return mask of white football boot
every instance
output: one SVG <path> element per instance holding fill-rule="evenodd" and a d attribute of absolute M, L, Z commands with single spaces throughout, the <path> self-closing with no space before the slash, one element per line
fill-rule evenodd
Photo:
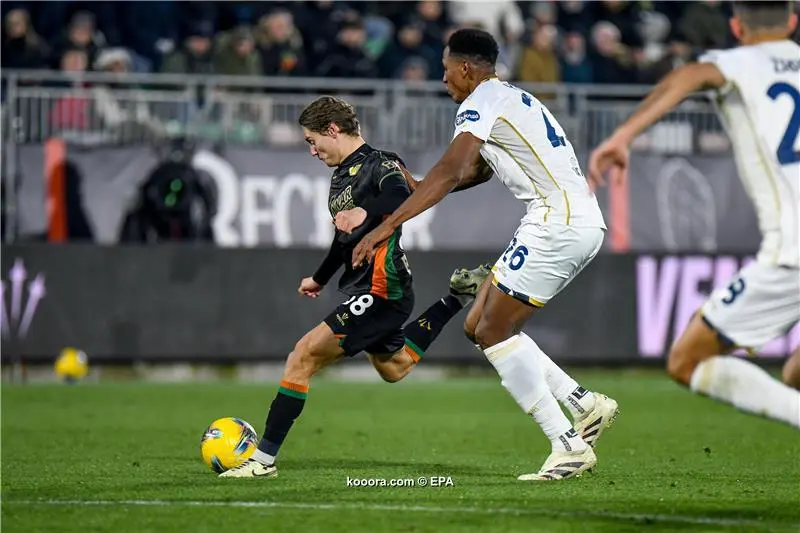
<path fill-rule="evenodd" d="M 576 477 L 580 477 L 582 473 L 594 467 L 597 462 L 597 458 L 592 448 L 587 446 L 585 450 L 568 452 L 564 451 L 552 452 L 540 469 L 540 471 L 536 473 L 520 475 L 517 479 L 523 481 L 544 481 L 561 480 Z"/>
<path fill-rule="evenodd" d="M 224 478 L 242 478 L 265 477 L 277 477 L 278 473 L 277 468 L 274 464 L 270 465 L 265 465 L 253 459 L 249 459 L 238 466 L 219 474 L 219 477 Z"/>
<path fill-rule="evenodd" d="M 606 428 L 610 427 L 617 417 L 619 412 L 618 403 L 614 400 L 602 394 L 594 393 L 595 400 L 595 404 L 592 410 L 586 413 L 580 418 L 575 418 L 573 426 L 576 432 L 590 447 L 594 448 L 597 442 Z"/>

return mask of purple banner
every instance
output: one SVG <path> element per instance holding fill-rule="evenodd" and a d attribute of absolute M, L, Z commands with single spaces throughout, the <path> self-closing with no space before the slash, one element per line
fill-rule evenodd
<path fill-rule="evenodd" d="M 753 261 L 754 257 L 710 256 L 640 256 L 636 263 L 638 345 L 640 354 L 646 358 L 658 358 L 667 353 L 672 343 L 684 330 L 695 312 L 700 308 L 712 290 L 727 286 L 735 273 L 744 266 Z M 766 357 L 784 357 L 800 344 L 800 323 L 789 334 L 773 341 L 757 353 Z M 743 350 L 736 354 L 745 354 Z"/>

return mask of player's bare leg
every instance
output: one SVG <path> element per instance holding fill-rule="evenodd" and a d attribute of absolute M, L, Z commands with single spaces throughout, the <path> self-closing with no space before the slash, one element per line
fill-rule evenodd
<path fill-rule="evenodd" d="M 523 324 L 536 312 L 534 308 L 506 294 L 493 285 L 488 291 L 474 334 L 475 340 L 500 376 L 503 385 L 524 412 L 531 415 L 551 442 L 552 452 L 538 472 L 520 476 L 519 480 L 554 480 L 575 477 L 592 468 L 596 463 L 596 457 L 592 449 L 575 431 L 549 389 L 545 379 L 544 370 L 537 356 L 533 353 L 529 342 L 519 334 Z"/>
<path fill-rule="evenodd" d="M 404 348 L 392 354 L 368 354 L 368 358 L 376 370 L 383 380 L 389 383 L 395 383 L 401 380 L 408 375 L 420 359 L 408 349 Z"/>
<path fill-rule="evenodd" d="M 476 344 L 474 335 L 484 307 L 489 292 L 492 286 L 493 275 L 489 272 L 485 280 L 479 288 L 473 304 L 468 313 L 464 323 L 464 330 L 465 334 L 469 340 Z M 455 285 L 459 290 L 463 284 L 463 271 L 466 269 L 460 269 L 455 271 L 450 281 L 451 287 Z"/>
<path fill-rule="evenodd" d="M 800 347 L 798 347 L 791 355 L 784 365 L 782 372 L 782 379 L 785 384 L 795 389 L 800 390 Z"/>
<path fill-rule="evenodd" d="M 669 374 L 674 380 L 696 392 L 730 404 L 743 411 L 772 418 L 800 428 L 800 393 L 775 379 L 757 365 L 738 357 L 726 356 L 733 348 L 727 343 L 723 344 L 719 334 L 698 313 L 693 317 L 688 326 L 670 350 L 667 366 Z"/>
<path fill-rule="evenodd" d="M 602 394 L 590 391 L 582 387 L 570 376 L 545 354 L 534 341 L 523 332 L 518 333 L 536 354 L 537 358 L 545 373 L 545 377 L 549 390 L 563 406 L 567 408 L 573 418 L 573 426 L 576 431 L 590 446 L 594 447 L 604 432 L 613 422 L 618 414 L 618 405 L 616 401 Z M 465 335 L 475 344 L 475 330 L 480 319 L 487 297 L 492 286 L 493 275 L 489 274 L 479 291 L 464 323 Z"/>
<path fill-rule="evenodd" d="M 278 392 L 272 403 L 266 422 L 265 430 L 258 447 L 251 458 L 239 466 L 222 473 L 219 477 L 241 478 L 264 477 L 274 477 L 278 475 L 275 460 L 279 449 L 297 417 L 301 414 L 306 400 L 311 379 L 318 371 L 340 359 L 345 352 L 339 345 L 339 341 L 327 324 L 321 323 L 299 340 L 288 357 Z"/>

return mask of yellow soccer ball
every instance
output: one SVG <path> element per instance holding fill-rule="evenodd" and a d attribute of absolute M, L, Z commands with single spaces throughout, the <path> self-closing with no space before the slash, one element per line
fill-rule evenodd
<path fill-rule="evenodd" d="M 250 457 L 258 446 L 257 434 L 251 425 L 242 419 L 230 417 L 215 420 L 205 431 L 201 440 L 201 456 L 206 465 L 214 471 L 220 473 L 240 465 Z"/>
<path fill-rule="evenodd" d="M 88 372 L 88 358 L 84 352 L 75 348 L 67 347 L 61 351 L 55 363 L 55 373 L 57 377 L 66 381 L 71 382 L 77 381 L 85 377 Z"/>

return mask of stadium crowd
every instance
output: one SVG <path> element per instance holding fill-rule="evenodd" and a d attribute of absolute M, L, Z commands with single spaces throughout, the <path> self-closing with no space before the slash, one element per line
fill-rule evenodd
<path fill-rule="evenodd" d="M 442 73 L 441 54 L 448 35 L 460 26 L 479 26 L 493 33 L 501 43 L 502 75 L 508 79 L 532 82 L 602 83 L 651 83 L 706 48 L 726 47 L 732 43 L 727 24 L 730 4 L 716 0 L 693 2 L 657 1 L 539 1 L 443 2 L 438 0 L 369 2 L 328 1 L 286 2 L 80 1 L 41 2 L 3 1 L 2 67 L 20 69 L 58 69 L 66 71 L 159 72 L 197 74 L 399 78 L 409 80 L 439 79 Z"/>

